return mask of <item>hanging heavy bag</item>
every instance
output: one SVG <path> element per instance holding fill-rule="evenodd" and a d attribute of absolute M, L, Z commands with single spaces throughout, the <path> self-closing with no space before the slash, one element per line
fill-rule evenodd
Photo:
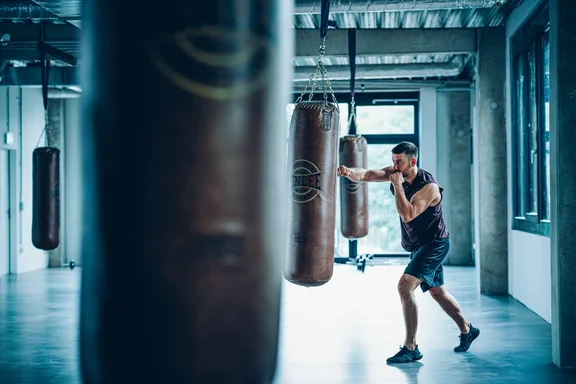
<path fill-rule="evenodd" d="M 340 177 L 340 205 L 341 233 L 345 238 L 352 239 L 358 239 L 366 236 L 368 233 L 369 222 L 368 205 L 368 187 L 365 183 L 353 182 L 345 177 Z M 357 135 L 346 135 L 340 139 L 339 156 L 340 160 L 340 164 L 349 167 L 367 168 L 367 142 L 364 137 Z"/>
<path fill-rule="evenodd" d="M 251 0 L 240 3 L 228 0 L 206 1 L 200 9 L 194 1 L 165 0 L 160 8 L 153 1 L 86 0 L 89 70 L 84 98 L 85 147 L 83 269 L 80 333 L 83 376 L 86 383 L 272 383 L 276 366 L 286 212 L 278 206 L 287 199 L 288 186 L 285 171 L 285 131 L 274 129 L 289 100 L 291 56 L 288 5 L 284 0 Z M 125 18 L 136 10 L 137 17 Z"/>
<path fill-rule="evenodd" d="M 52 250 L 58 247 L 60 242 L 60 212 L 59 193 L 60 171 L 59 165 L 60 153 L 59 149 L 54 147 L 40 147 L 33 150 L 33 178 L 32 191 L 33 195 L 32 218 L 32 242 L 35 247 L 42 250 Z"/>
<path fill-rule="evenodd" d="M 365 237 L 368 233 L 369 222 L 368 221 L 368 186 L 364 183 L 353 182 L 345 177 L 340 177 L 340 203 L 341 233 L 345 238 L 354 239 Z M 355 97 L 356 47 L 356 33 L 355 29 L 348 29 L 348 43 L 350 70 L 350 83 L 351 105 L 350 114 L 348 124 L 348 134 L 340 139 L 339 155 L 340 159 L 340 164 L 349 167 L 367 168 L 367 143 L 366 139 L 357 133 L 357 127 Z"/>
<path fill-rule="evenodd" d="M 296 102 L 291 121 L 289 139 L 288 162 L 292 188 L 288 211 L 291 216 L 289 222 L 288 250 L 284 262 L 284 278 L 295 284 L 309 287 L 322 285 L 328 282 L 332 277 L 334 261 L 336 184 L 337 154 L 340 116 L 338 106 L 323 60 L 325 52 L 330 1 L 322 0 L 319 56 L 318 63 L 304 89 Z M 323 101 L 313 101 L 314 92 L 320 79 L 323 91 Z M 301 101 L 311 85 L 308 101 Z M 328 92 L 332 101 L 328 103 Z"/>
<path fill-rule="evenodd" d="M 295 105 L 291 121 L 288 162 L 291 172 L 292 185 L 289 212 L 291 216 L 290 249 L 285 260 L 284 275 L 287 280 L 295 284 L 306 286 L 319 286 L 329 281 L 332 277 L 334 261 L 335 227 L 335 212 L 337 153 L 339 126 L 339 111 L 336 103 L 317 102 L 300 102 Z"/>

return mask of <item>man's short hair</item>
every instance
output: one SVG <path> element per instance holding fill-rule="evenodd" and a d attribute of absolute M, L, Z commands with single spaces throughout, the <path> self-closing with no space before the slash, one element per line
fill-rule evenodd
<path fill-rule="evenodd" d="M 394 154 L 406 154 L 406 155 L 409 159 L 414 158 L 418 158 L 418 150 L 417 146 L 413 143 L 409 142 L 402 142 L 394 147 L 392 150 L 393 155 Z"/>

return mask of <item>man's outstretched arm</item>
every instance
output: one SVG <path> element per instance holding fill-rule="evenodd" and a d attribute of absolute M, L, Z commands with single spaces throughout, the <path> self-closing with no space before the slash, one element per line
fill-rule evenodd
<path fill-rule="evenodd" d="M 349 168 L 342 165 L 337 168 L 337 175 L 346 177 L 350 180 L 356 182 L 384 182 L 390 180 L 390 175 L 394 172 L 392 166 L 387 167 L 377 170 L 369 170 L 361 168 Z"/>

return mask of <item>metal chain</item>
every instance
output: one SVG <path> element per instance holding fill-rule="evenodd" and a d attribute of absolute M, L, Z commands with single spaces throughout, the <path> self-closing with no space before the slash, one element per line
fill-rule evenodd
<path fill-rule="evenodd" d="M 44 119 L 45 118 L 44 124 L 44 128 L 41 134 L 36 145 L 37 148 L 39 144 L 43 134 L 46 134 L 45 139 L 45 145 L 49 147 L 56 147 L 57 145 L 56 141 L 53 135 L 51 130 L 48 128 L 49 124 L 49 120 L 48 111 L 45 111 Z"/>
<path fill-rule="evenodd" d="M 315 77 L 317 77 L 317 72 L 318 68 L 316 67 L 314 71 L 310 76 L 307 83 L 306 84 L 304 89 L 299 97 L 297 98 L 296 103 L 296 104 L 301 102 L 304 95 L 305 95 L 308 88 Z M 314 86 L 315 88 L 315 83 Z"/>
<path fill-rule="evenodd" d="M 319 56 L 318 63 L 305 86 L 303 91 L 296 101 L 296 103 L 300 103 L 306 93 L 311 83 L 312 86 L 308 100 L 311 101 L 313 97 L 314 91 L 316 90 L 318 79 L 320 78 L 322 82 L 323 90 L 323 95 L 326 106 L 328 102 L 328 97 L 327 90 L 331 93 L 332 100 L 338 109 L 338 104 L 330 81 L 325 67 L 323 61 L 325 53 L 325 48 L 326 36 L 321 41 L 319 49 Z"/>
<path fill-rule="evenodd" d="M 316 89 L 317 85 L 317 81 L 320 75 L 320 71 L 318 66 L 317 66 L 314 71 L 313 74 L 313 81 L 312 88 L 309 95 L 308 101 L 312 101 L 313 96 L 314 92 Z"/>

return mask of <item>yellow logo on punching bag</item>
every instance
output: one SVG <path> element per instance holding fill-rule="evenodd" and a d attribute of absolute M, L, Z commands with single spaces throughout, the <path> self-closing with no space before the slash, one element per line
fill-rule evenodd
<path fill-rule="evenodd" d="M 301 159 L 293 162 L 292 181 L 292 197 L 295 202 L 300 203 L 305 203 L 314 199 L 321 191 L 321 177 L 322 173 L 314 163 Z"/>
<path fill-rule="evenodd" d="M 198 28 L 187 28 L 165 36 L 158 37 L 151 42 L 148 51 L 152 63 L 160 73 L 174 85 L 187 92 L 203 98 L 218 100 L 228 100 L 247 96 L 264 87 L 270 76 L 270 44 L 264 39 L 259 37 L 244 29 L 229 29 L 218 26 L 206 26 Z"/>

